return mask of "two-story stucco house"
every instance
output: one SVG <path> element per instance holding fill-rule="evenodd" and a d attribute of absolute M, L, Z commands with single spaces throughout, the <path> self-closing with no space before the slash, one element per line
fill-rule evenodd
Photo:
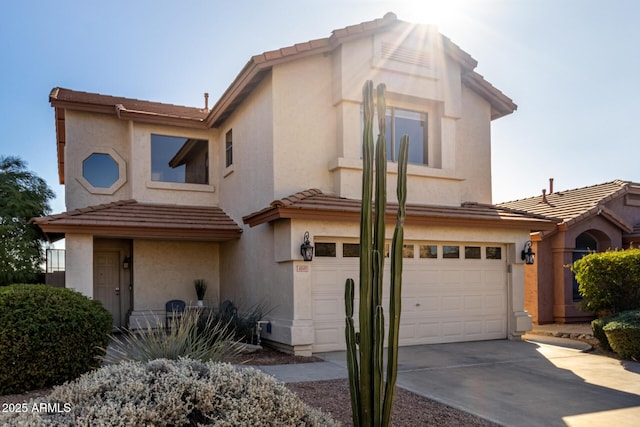
<path fill-rule="evenodd" d="M 524 271 L 520 253 L 531 232 L 552 229 L 555 225 L 542 217 L 491 206 L 491 121 L 514 112 L 517 105 L 474 71 L 477 61 L 432 27 L 407 23 L 388 13 L 383 18 L 333 31 L 330 37 L 301 43 L 252 57 L 212 108 L 192 108 L 55 88 L 49 99 L 55 111 L 60 179 L 65 185 L 67 212 L 35 220 L 51 238 L 66 237 L 67 285 L 100 300 L 114 313 L 117 325 L 135 324 L 153 312 L 164 316 L 164 303 L 172 298 L 194 301 L 193 279 L 204 278 L 209 284 L 208 298 L 211 304 L 230 298 L 244 306 L 263 302 L 270 310 L 271 331 L 262 337 L 300 355 L 344 348 L 344 279 L 358 277 L 359 198 L 361 189 L 362 85 L 369 79 L 387 86 L 388 171 L 389 199 L 393 203 L 396 173 L 395 150 L 399 135 L 410 133 L 407 218 L 405 229 L 403 303 L 401 345 L 517 337 L 532 326 L 524 307 Z M 304 262 L 299 250 L 307 231 L 316 250 L 312 262 Z"/>

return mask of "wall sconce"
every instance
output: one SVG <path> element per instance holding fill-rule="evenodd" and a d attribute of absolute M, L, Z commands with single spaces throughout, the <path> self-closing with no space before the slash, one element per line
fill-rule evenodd
<path fill-rule="evenodd" d="M 309 233 L 307 230 L 304 235 L 304 242 L 301 246 L 300 250 L 304 261 L 312 261 L 313 256 L 314 248 L 310 243 L 309 238 Z"/>
<path fill-rule="evenodd" d="M 131 261 L 129 256 L 125 256 L 123 262 L 123 269 L 129 269 L 130 265 L 130 261 Z"/>
<path fill-rule="evenodd" d="M 535 263 L 534 262 L 535 254 L 532 250 L 532 242 L 528 240 L 525 244 L 524 248 L 521 253 L 521 259 L 526 262 L 525 263 L 530 265 Z"/>

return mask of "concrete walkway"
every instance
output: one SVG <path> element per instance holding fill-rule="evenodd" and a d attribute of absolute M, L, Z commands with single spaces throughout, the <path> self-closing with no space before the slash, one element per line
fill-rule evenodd
<path fill-rule="evenodd" d="M 640 425 L 640 363 L 622 361 L 585 352 L 590 347 L 577 341 L 541 334 L 526 336 L 533 341 L 515 341 L 503 340 L 402 347 L 399 352 L 398 385 L 413 392 L 507 426 L 572 426 L 612 425 L 619 427 Z M 285 382 L 312 381 L 347 377 L 345 351 L 316 354 L 327 362 L 294 365 L 262 366 L 262 370 Z"/>

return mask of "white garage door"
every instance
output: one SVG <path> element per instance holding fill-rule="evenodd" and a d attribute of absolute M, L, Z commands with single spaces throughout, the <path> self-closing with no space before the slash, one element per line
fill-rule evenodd
<path fill-rule="evenodd" d="M 400 338 L 400 345 L 407 345 L 498 339 L 507 338 L 507 281 L 505 249 L 502 245 L 494 244 L 435 242 L 406 243 L 403 252 L 404 257 Z M 359 273 L 358 244 L 316 239 L 316 253 L 312 266 L 312 284 L 313 316 L 315 335 L 313 352 L 340 350 L 345 348 L 344 328 L 345 322 L 344 285 L 347 278 L 353 278 L 357 285 Z M 387 257 L 385 265 L 385 292 L 383 306 L 386 318 L 388 314 L 388 298 L 389 266 Z M 358 289 L 356 289 L 355 309 L 358 309 Z M 353 318 L 357 322 L 358 317 L 356 313 Z"/>

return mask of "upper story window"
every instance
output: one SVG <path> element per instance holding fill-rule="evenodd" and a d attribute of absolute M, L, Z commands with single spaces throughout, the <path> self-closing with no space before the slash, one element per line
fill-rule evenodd
<path fill-rule="evenodd" d="M 113 195 L 127 182 L 127 172 L 126 161 L 111 147 L 97 148 L 95 152 L 88 149 L 78 157 L 83 159 L 81 163 L 78 163 L 79 169 L 72 172 L 78 181 L 88 192 L 92 194 Z"/>
<path fill-rule="evenodd" d="M 209 166 L 208 141 L 199 139 L 151 134 L 151 177 L 152 181 L 179 183 L 209 184 Z"/>
<path fill-rule="evenodd" d="M 225 167 L 230 167 L 233 163 L 233 140 L 232 129 L 231 129 L 226 133 L 225 138 Z"/>
<path fill-rule="evenodd" d="M 398 159 L 400 142 L 403 135 L 409 135 L 409 153 L 408 162 L 416 164 L 428 164 L 427 147 L 427 114 L 419 112 L 399 109 L 397 108 L 388 108 L 386 115 L 386 132 L 387 154 L 388 160 L 396 162 Z"/>
<path fill-rule="evenodd" d="M 93 153 L 86 158 L 82 163 L 82 175 L 91 186 L 98 188 L 109 188 L 119 179 L 119 165 L 109 154 L 103 153 Z"/>
<path fill-rule="evenodd" d="M 391 107 L 386 110 L 386 131 L 387 159 L 394 162 L 398 161 L 400 143 L 403 135 L 409 135 L 409 152 L 408 163 L 426 165 L 429 163 L 428 150 L 428 116 L 426 112 L 420 112 Z M 377 116 L 377 112 L 374 117 L 374 141 L 378 138 Z"/>

